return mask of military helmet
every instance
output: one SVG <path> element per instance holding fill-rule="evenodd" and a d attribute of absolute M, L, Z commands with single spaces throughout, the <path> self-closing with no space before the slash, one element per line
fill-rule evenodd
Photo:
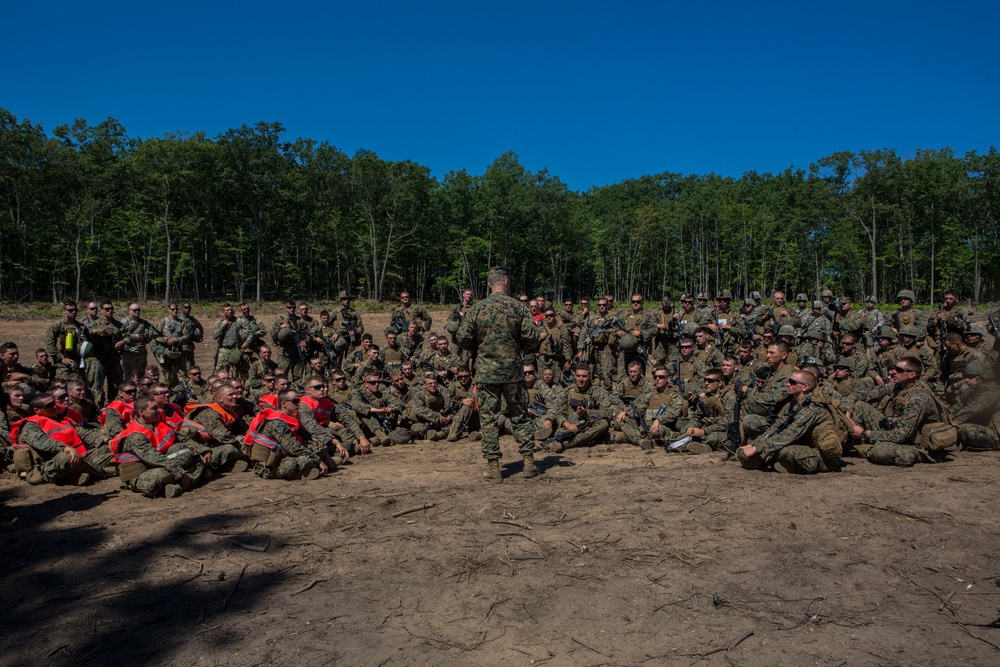
<path fill-rule="evenodd" d="M 627 352 L 631 352 L 638 348 L 639 343 L 639 339 L 631 333 L 626 333 L 619 338 L 619 345 L 620 349 Z"/>
<path fill-rule="evenodd" d="M 809 301 L 808 296 L 804 293 L 798 293 L 796 297 L 796 301 Z"/>
<path fill-rule="evenodd" d="M 873 295 L 869 295 L 865 300 L 866 303 L 877 303 L 877 298 Z"/>
<path fill-rule="evenodd" d="M 812 304 L 812 308 L 817 308 L 821 309 L 825 307 L 826 305 L 823 301 L 819 300 L 813 300 L 811 306 Z"/>
<path fill-rule="evenodd" d="M 356 298 L 350 294 L 349 290 L 340 290 L 338 298 L 339 300 L 350 299 Z"/>
<path fill-rule="evenodd" d="M 761 293 L 758 291 L 754 291 L 750 293 L 750 297 L 749 298 L 756 301 L 761 301 L 762 297 Z"/>
<path fill-rule="evenodd" d="M 963 365 L 962 373 L 966 376 L 971 376 L 983 378 L 992 379 L 994 375 L 992 370 L 987 362 L 981 358 L 977 357 L 973 357 Z"/>
<path fill-rule="evenodd" d="M 916 298 L 914 292 L 908 289 L 905 289 L 900 291 L 897 295 L 897 300 L 904 299 L 908 299 L 911 301 L 915 302 Z"/>
<path fill-rule="evenodd" d="M 777 336 L 789 336 L 795 338 L 796 334 L 795 328 L 789 325 L 784 325 L 779 328 Z"/>
<path fill-rule="evenodd" d="M 697 300 L 703 300 L 707 301 L 709 297 L 708 297 L 707 293 L 702 292 L 697 295 Z"/>
<path fill-rule="evenodd" d="M 346 349 L 348 346 L 349 342 L 347 338 L 343 336 L 338 336 L 333 345 L 335 351 L 339 353 Z"/>
<path fill-rule="evenodd" d="M 879 328 L 876 338 L 886 338 L 892 340 L 896 340 L 896 333 L 892 326 L 884 325 Z"/>
<path fill-rule="evenodd" d="M 92 344 L 88 341 L 83 341 L 80 346 L 79 353 L 81 358 L 87 358 L 93 356 L 94 352 L 94 348 Z"/>
<path fill-rule="evenodd" d="M 966 326 L 964 333 L 966 335 L 978 335 L 984 337 L 988 334 L 986 328 L 983 324 L 976 322 L 978 323 L 971 323 Z"/>
<path fill-rule="evenodd" d="M 286 345 L 294 343 L 295 337 L 295 332 L 290 328 L 279 328 L 276 337 L 279 344 Z"/>
<path fill-rule="evenodd" d="M 799 361 L 799 367 L 809 366 L 813 366 L 822 370 L 824 366 L 822 362 L 814 357 L 808 356 Z"/>
<path fill-rule="evenodd" d="M 228 363 L 233 366 L 237 366 L 241 363 L 242 359 L 242 353 L 239 348 L 234 348 L 230 350 L 228 357 Z"/>
<path fill-rule="evenodd" d="M 732 292 L 726 288 L 722 288 L 718 293 L 717 298 L 723 300 L 732 300 L 733 298 Z"/>
<path fill-rule="evenodd" d="M 686 293 L 685 293 L 681 295 L 680 299 L 682 302 L 688 300 L 694 300 L 695 298 L 692 294 Z"/>
<path fill-rule="evenodd" d="M 756 305 L 755 301 L 751 298 L 748 298 L 743 300 L 742 305 L 744 307 L 755 307 Z"/>
<path fill-rule="evenodd" d="M 915 338 L 919 338 L 921 334 L 920 330 L 916 326 L 912 325 L 905 325 L 900 327 L 899 334 L 901 336 L 909 336 Z"/>
<path fill-rule="evenodd" d="M 853 304 L 853 300 L 848 296 L 842 296 L 836 301 L 842 306 L 843 306 L 847 304 Z"/>
<path fill-rule="evenodd" d="M 821 292 L 821 298 L 826 297 L 831 297 L 831 299 L 834 295 L 832 291 L 828 289 L 823 289 Z"/>
<path fill-rule="evenodd" d="M 182 352 L 179 347 L 175 346 L 170 346 L 165 349 L 163 353 L 163 358 L 171 360 L 176 360 L 182 356 Z"/>

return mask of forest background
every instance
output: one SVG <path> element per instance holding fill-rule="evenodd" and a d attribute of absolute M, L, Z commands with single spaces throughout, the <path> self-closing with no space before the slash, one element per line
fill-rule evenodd
<path fill-rule="evenodd" d="M 438 181 L 427 167 L 413 161 L 386 161 L 366 149 L 349 155 L 326 142 L 287 137 L 280 123 L 247 124 L 212 137 L 199 133 L 137 139 L 112 117 L 93 126 L 83 119 L 47 132 L 40 126 L 0 108 L 0 184 L 6 214 L 0 218 L 0 301 L 11 303 L 97 298 L 144 301 L 227 299 L 259 301 L 292 298 L 333 301 L 341 288 L 377 303 L 407 288 L 418 301 L 453 303 L 466 286 L 482 298 L 488 266 L 510 265 L 521 290 L 562 298 L 609 293 L 621 299 L 638 290 L 649 298 L 730 288 L 740 297 L 752 290 L 815 294 L 823 286 L 859 300 L 870 293 L 892 302 L 898 289 L 913 288 L 919 301 L 934 303 L 945 289 L 956 289 L 964 301 L 975 304 L 1000 298 L 1000 154 L 994 149 L 957 156 L 949 148 L 920 150 L 905 160 L 892 149 L 838 153 L 816 159 L 808 170 L 743 174 L 740 178 L 660 172 L 576 193 L 544 169 L 533 173 L 511 151 L 497 157 L 481 176 L 453 170 Z"/>

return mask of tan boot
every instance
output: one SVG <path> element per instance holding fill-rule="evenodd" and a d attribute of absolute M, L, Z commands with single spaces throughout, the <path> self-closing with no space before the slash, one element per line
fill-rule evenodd
<path fill-rule="evenodd" d="M 501 483 L 503 479 L 500 467 L 499 459 L 492 459 L 488 461 L 488 465 L 486 469 L 482 474 L 483 478 L 492 483 Z"/>
<path fill-rule="evenodd" d="M 539 475 L 540 471 L 535 462 L 533 456 L 529 454 L 523 457 L 523 474 L 525 478 L 532 478 Z"/>

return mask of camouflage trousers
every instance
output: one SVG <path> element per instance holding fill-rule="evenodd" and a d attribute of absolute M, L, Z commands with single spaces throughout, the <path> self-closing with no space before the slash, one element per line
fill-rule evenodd
<path fill-rule="evenodd" d="M 189 366 L 186 358 L 183 354 L 175 359 L 164 358 L 159 365 L 161 376 L 160 381 L 166 384 L 170 387 L 175 387 L 182 380 L 186 379 L 187 373 Z"/>
<path fill-rule="evenodd" d="M 272 479 L 270 478 L 290 480 L 299 479 L 309 474 L 316 466 L 315 460 L 308 456 L 287 456 L 282 458 L 278 464 L 271 467 L 267 467 L 260 463 L 255 464 L 254 469 L 254 473 L 265 479 Z"/>
<path fill-rule="evenodd" d="M 142 473 L 136 478 L 125 483 L 125 486 L 134 492 L 139 493 L 147 497 L 152 498 L 163 496 L 167 485 L 178 484 L 180 480 L 176 479 L 170 472 L 162 468 L 151 468 Z M 201 481 L 205 475 L 204 468 L 199 462 L 187 468 L 187 472 L 193 486 Z"/>
<path fill-rule="evenodd" d="M 790 445 L 781 449 L 769 462 L 792 474 L 815 474 L 829 470 L 822 458 L 819 451 L 808 446 L 802 445 Z M 741 461 L 741 465 L 748 469 L 759 469 L 765 465 L 764 460 L 758 455 L 749 458 Z"/>
<path fill-rule="evenodd" d="M 563 450 L 574 447 L 578 447 L 590 444 L 599 439 L 607 435 L 610 430 L 610 421 L 605 418 L 597 420 L 593 423 L 581 431 L 579 431 L 571 438 L 567 440 L 563 440 L 562 445 Z M 560 427 L 556 433 L 556 437 L 564 437 L 568 431 Z"/>
<path fill-rule="evenodd" d="M 99 405 L 103 405 L 107 396 L 116 396 L 110 390 L 105 394 L 104 386 L 106 378 L 106 367 L 103 361 L 96 357 L 90 357 L 85 360 L 85 366 L 83 373 L 87 387 L 90 389 L 94 402 Z"/>
<path fill-rule="evenodd" d="M 601 345 L 594 348 L 591 360 L 595 379 L 597 379 L 605 389 L 611 390 L 616 379 L 617 356 L 614 349 L 609 345 Z"/>
<path fill-rule="evenodd" d="M 528 393 L 522 382 L 498 384 L 477 384 L 476 393 L 479 405 L 482 431 L 482 442 L 481 449 L 484 457 L 488 460 L 500 459 L 502 455 L 499 442 L 500 417 L 505 416 L 510 419 L 521 456 L 526 456 L 534 453 L 533 433 L 534 429 L 531 417 L 527 410 L 528 402 Z"/>
<path fill-rule="evenodd" d="M 213 471 L 222 472 L 230 472 L 237 461 L 248 459 L 235 446 L 228 444 L 209 447 L 212 454 L 210 466 Z M 167 451 L 168 455 L 174 455 L 185 450 L 191 451 L 185 444 L 177 443 Z M 193 456 L 197 457 L 196 452 Z"/>
<path fill-rule="evenodd" d="M 363 417 L 359 414 L 358 421 L 366 437 L 370 439 L 372 445 L 389 446 L 396 444 L 406 444 L 412 442 L 413 436 L 408 429 L 399 427 L 395 427 L 391 421 L 386 421 L 384 424 L 373 416 Z"/>
<path fill-rule="evenodd" d="M 476 431 L 481 430 L 481 423 L 479 411 L 473 406 L 467 406 L 463 405 L 453 417 L 448 434 L 448 438 L 458 438 L 465 430 L 472 431 Z"/>
<path fill-rule="evenodd" d="M 992 428 L 976 424 L 959 424 L 958 429 L 959 442 L 961 449 L 968 451 L 993 451 L 1000 450 L 1000 439 Z"/>
<path fill-rule="evenodd" d="M 130 381 L 133 375 L 140 377 L 143 375 L 147 366 L 147 352 L 144 347 L 141 352 L 137 353 L 129 352 L 123 352 L 121 359 L 122 378 L 126 381 Z"/>
<path fill-rule="evenodd" d="M 109 476 L 103 468 L 111 462 L 110 452 L 107 447 L 90 452 L 75 464 L 71 463 L 69 454 L 63 450 L 46 460 L 27 446 L 14 451 L 14 462 L 17 472 L 26 473 L 29 482 L 35 484 L 47 482 L 58 485 L 77 484 L 81 475 L 87 472 L 94 481 Z"/>
<path fill-rule="evenodd" d="M 742 416 L 741 421 L 746 437 L 747 442 L 767 431 L 771 424 L 766 416 L 754 414 L 746 414 Z"/>

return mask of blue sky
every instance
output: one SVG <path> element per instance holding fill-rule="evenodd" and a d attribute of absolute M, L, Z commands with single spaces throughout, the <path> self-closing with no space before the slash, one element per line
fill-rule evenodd
<path fill-rule="evenodd" d="M 1000 52 L 994 42 L 1000 4 L 983 2 L 703 3 L 698 4 L 577 2 L 437 3 L 187 2 L 7 3 L 0 13 L 7 30 L 1 43 L 0 106 L 51 130 L 78 117 L 96 123 L 112 115 L 134 136 L 146 137 L 179 131 L 204 131 L 212 136 L 246 123 L 281 122 L 289 140 L 302 136 L 330 143 L 351 154 L 364 147 L 389 160 L 410 159 L 430 167 L 437 177 L 461 168 L 480 175 L 497 156 L 512 149 L 530 171 L 546 168 L 575 191 L 663 171 L 740 176 L 744 171 L 779 172 L 791 166 L 802 167 L 834 151 L 893 148 L 907 158 L 918 148 L 952 147 L 959 155 L 1000 143 Z"/>

